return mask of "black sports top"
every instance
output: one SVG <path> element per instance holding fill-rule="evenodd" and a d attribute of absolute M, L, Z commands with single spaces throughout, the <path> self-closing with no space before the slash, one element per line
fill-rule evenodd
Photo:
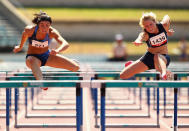
<path fill-rule="evenodd" d="M 167 44 L 168 40 L 167 33 L 162 24 L 161 23 L 157 23 L 159 24 L 156 24 L 158 28 L 159 32 L 156 34 L 150 33 L 145 30 L 144 30 L 149 36 L 149 38 L 146 42 L 149 48 L 150 47 L 154 48 L 162 46 L 166 44 Z"/>

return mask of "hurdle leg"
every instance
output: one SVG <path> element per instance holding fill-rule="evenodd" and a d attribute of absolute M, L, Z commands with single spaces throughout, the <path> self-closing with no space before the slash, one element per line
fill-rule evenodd
<path fill-rule="evenodd" d="M 128 101 L 130 99 L 131 89 L 132 88 L 128 88 L 128 93 L 129 91 L 128 98 L 127 97 Z"/>
<path fill-rule="evenodd" d="M 178 93 L 177 95 L 178 91 L 178 88 L 174 88 L 174 115 L 173 120 L 174 118 L 173 122 L 175 122 L 173 124 L 174 128 L 173 126 L 174 130 L 175 131 L 177 131 L 178 126 L 177 121 L 177 111 L 178 107 L 177 102 L 178 102 L 177 100 L 178 98 L 177 97 Z M 176 74 L 174 74 L 174 80 L 176 81 L 178 78 Z"/>
<path fill-rule="evenodd" d="M 92 88 L 92 92 L 93 90 L 92 94 L 94 103 L 95 113 L 95 126 L 97 129 L 98 125 L 98 89 L 96 88 Z M 91 78 L 91 80 L 96 79 L 98 79 L 98 77 L 96 74 L 94 78 Z"/>
<path fill-rule="evenodd" d="M 153 103 L 154 101 L 153 106 L 154 111 L 155 109 L 155 107 L 156 103 L 155 105 L 156 101 L 155 103 L 156 99 L 156 88 L 153 88 Z"/>
<path fill-rule="evenodd" d="M 189 103 L 189 87 L 188 89 L 188 105 Z"/>
<path fill-rule="evenodd" d="M 173 122 L 174 127 L 174 131 L 177 131 L 178 126 L 177 125 L 177 105 L 178 107 L 177 102 L 177 95 L 178 89 L 176 88 L 174 88 L 174 121 L 173 119 L 174 124 Z"/>
<path fill-rule="evenodd" d="M 15 88 L 15 129 L 17 126 L 17 118 L 18 104 L 18 94 L 19 96 L 18 92 L 18 88 Z"/>
<path fill-rule="evenodd" d="M 77 83 L 76 88 L 76 125 L 77 131 L 81 131 L 81 97 L 80 99 L 81 95 L 81 90 L 80 83 Z"/>
<path fill-rule="evenodd" d="M 12 102 L 11 101 L 12 89 L 10 87 L 9 93 L 10 91 L 9 95 L 10 99 L 9 97 L 10 103 L 10 112 L 9 110 L 10 114 L 10 118 L 11 116 L 11 108 Z"/>
<path fill-rule="evenodd" d="M 33 98 L 34 100 L 34 88 L 31 88 L 31 100 L 32 104 L 31 102 L 32 106 L 32 110 L 33 109 L 34 103 Z"/>
<path fill-rule="evenodd" d="M 133 89 L 134 99 L 134 103 L 132 104 L 136 104 L 136 88 Z"/>
<path fill-rule="evenodd" d="M 150 88 L 147 88 L 147 99 L 148 111 L 148 116 L 150 116 Z M 150 80 L 150 78 L 148 77 L 145 79 Z"/>
<path fill-rule="evenodd" d="M 166 88 L 163 89 L 164 95 L 164 117 L 166 117 Z"/>
<path fill-rule="evenodd" d="M 98 89 L 96 88 L 92 91 L 94 91 L 94 99 L 95 113 L 95 127 L 98 127 Z"/>
<path fill-rule="evenodd" d="M 158 100 L 156 101 L 157 107 L 156 108 L 158 109 L 156 111 L 157 111 L 157 127 L 160 127 L 160 124 L 159 124 L 159 87 L 157 87 L 157 96 L 156 99 Z M 159 75 L 156 75 L 156 80 L 160 80 L 160 76 Z M 155 98 L 155 94 L 154 94 L 154 98 Z M 154 93 L 156 92 L 154 91 Z M 155 99 L 154 99 L 155 100 Z M 155 102 L 155 101 L 154 102 Z"/>
<path fill-rule="evenodd" d="M 81 105 L 80 105 L 81 119 L 81 131 L 83 130 L 83 88 L 81 88 L 81 95 L 80 93 L 81 97 L 80 95 L 80 101 Z"/>
<path fill-rule="evenodd" d="M 9 131 L 10 117 L 9 119 L 10 115 L 10 95 L 9 97 L 10 93 L 10 88 L 6 88 L 6 131 Z"/>
<path fill-rule="evenodd" d="M 159 120 L 159 88 L 157 88 L 157 111 L 156 109 L 157 113 L 157 126 L 160 127 Z"/>
<path fill-rule="evenodd" d="M 148 111 L 148 116 L 150 116 L 150 88 L 147 88 L 147 99 Z"/>
<path fill-rule="evenodd" d="M 37 87 L 36 92 L 37 98 L 36 103 L 39 104 L 39 93 L 42 91 L 38 88 Z M 34 110 L 34 107 L 33 108 Z"/>
<path fill-rule="evenodd" d="M 27 98 L 28 94 L 27 96 L 27 87 L 25 87 L 25 117 L 27 117 L 28 111 L 27 104 L 28 106 Z"/>
<path fill-rule="evenodd" d="M 102 83 L 101 86 L 101 131 L 105 131 L 105 83 Z"/>
<path fill-rule="evenodd" d="M 139 88 L 140 92 L 139 90 L 139 101 L 140 103 L 139 102 L 140 108 L 141 111 L 142 107 L 142 88 Z"/>

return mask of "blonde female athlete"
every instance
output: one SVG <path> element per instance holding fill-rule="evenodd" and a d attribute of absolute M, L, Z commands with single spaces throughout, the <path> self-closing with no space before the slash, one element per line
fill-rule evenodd
<path fill-rule="evenodd" d="M 69 45 L 63 38 L 56 29 L 54 29 L 51 25 L 52 21 L 50 16 L 49 16 L 44 12 L 41 11 L 39 14 L 35 14 L 35 18 L 31 21 L 35 24 L 31 26 L 26 26 L 22 34 L 20 45 L 15 46 L 13 50 L 14 53 L 21 51 L 26 41 L 29 40 L 28 51 L 27 50 L 26 61 L 26 65 L 32 70 L 34 77 L 35 75 L 36 80 L 43 80 L 42 71 L 41 73 L 40 67 L 42 66 L 46 66 L 66 69 L 72 71 L 78 71 L 79 69 L 79 64 L 74 61 L 58 54 L 59 53 L 65 50 L 69 47 Z M 56 49 L 49 50 L 49 47 L 48 49 L 50 43 L 53 38 L 61 45 Z M 46 90 L 49 88 L 44 88 L 42 89 Z"/>
<path fill-rule="evenodd" d="M 146 54 L 136 61 L 131 63 L 131 62 L 125 64 L 127 65 L 122 71 L 120 74 L 120 78 L 125 79 L 129 78 L 138 73 L 143 72 L 150 69 L 155 69 L 161 73 L 161 79 L 166 80 L 169 73 L 167 70 L 167 66 L 168 66 L 170 62 L 170 58 L 168 54 L 168 50 L 167 46 L 168 40 L 168 36 L 170 36 L 174 33 L 173 29 L 169 29 L 170 25 L 170 19 L 168 15 L 165 15 L 160 23 L 156 21 L 156 16 L 154 13 L 150 12 L 151 13 L 144 13 L 140 19 L 139 25 L 143 28 L 143 32 L 140 33 L 138 37 L 133 43 L 136 46 L 142 45 L 144 41 L 146 42 L 148 47 L 147 50 Z"/>

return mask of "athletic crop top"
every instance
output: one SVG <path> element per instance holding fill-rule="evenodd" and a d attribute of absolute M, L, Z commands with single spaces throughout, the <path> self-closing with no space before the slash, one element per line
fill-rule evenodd
<path fill-rule="evenodd" d="M 148 47 L 152 47 L 153 48 L 162 46 L 166 44 L 167 44 L 168 40 L 167 33 L 162 24 L 160 23 L 157 24 L 157 25 L 159 32 L 156 34 L 150 33 L 145 30 L 145 31 L 149 36 L 149 38 L 146 42 L 148 46 Z"/>
<path fill-rule="evenodd" d="M 37 40 L 36 35 L 38 29 L 38 25 L 37 27 L 36 25 L 35 30 L 32 36 L 28 38 L 29 42 L 29 45 L 30 43 L 33 47 L 42 48 L 48 47 L 49 43 L 50 45 L 51 39 L 49 37 L 49 36 L 48 32 L 43 40 Z"/>

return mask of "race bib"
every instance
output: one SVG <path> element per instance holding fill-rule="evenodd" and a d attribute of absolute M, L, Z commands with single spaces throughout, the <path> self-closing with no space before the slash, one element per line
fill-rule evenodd
<path fill-rule="evenodd" d="M 162 33 L 156 36 L 150 38 L 150 42 L 152 46 L 159 46 L 167 42 L 167 38 L 164 32 L 162 32 Z"/>
<path fill-rule="evenodd" d="M 35 41 L 37 40 L 32 40 L 32 46 L 35 47 L 40 48 L 44 48 L 48 46 L 48 41 L 43 42 Z"/>

